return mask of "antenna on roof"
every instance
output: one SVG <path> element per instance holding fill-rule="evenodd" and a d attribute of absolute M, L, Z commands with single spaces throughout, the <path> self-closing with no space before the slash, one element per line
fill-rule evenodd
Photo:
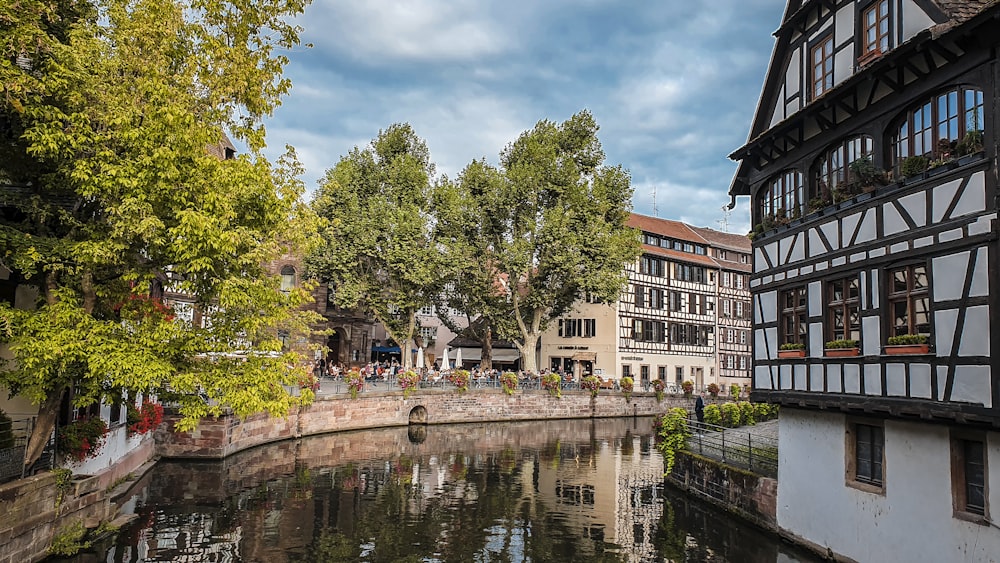
<path fill-rule="evenodd" d="M 652 191 L 653 203 L 653 215 L 654 217 L 658 217 L 657 203 L 657 193 L 656 186 L 654 183 Z"/>
<path fill-rule="evenodd" d="M 722 231 L 728 233 L 729 231 L 729 221 L 731 214 L 731 209 L 727 206 L 722 206 L 722 210 L 724 214 L 722 219 L 716 221 L 719 225 Z"/>

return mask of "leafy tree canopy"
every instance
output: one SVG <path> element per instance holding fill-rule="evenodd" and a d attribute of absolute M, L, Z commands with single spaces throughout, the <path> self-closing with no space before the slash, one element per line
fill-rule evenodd
<path fill-rule="evenodd" d="M 319 279 L 328 280 L 334 289 L 336 302 L 343 307 L 359 307 L 371 312 L 403 350 L 409 350 L 416 327 L 416 311 L 431 302 L 432 297 L 440 293 L 449 267 L 442 248 L 444 241 L 436 236 L 435 221 L 437 194 L 443 184 L 434 180 L 435 169 L 426 145 L 408 124 L 395 124 L 383 131 L 364 149 L 355 148 L 326 173 L 313 202 L 313 208 L 322 222 L 320 229 L 322 244 L 308 258 L 309 271 Z M 403 353 L 404 366 L 410 364 L 409 354 Z"/>
<path fill-rule="evenodd" d="M 181 404 L 182 428 L 193 428 L 199 417 L 229 407 L 241 415 L 262 411 L 281 414 L 297 401 L 281 387 L 298 376 L 285 366 L 298 358 L 278 353 L 277 329 L 304 331 L 310 319 L 294 310 L 307 296 L 303 289 L 281 294 L 276 277 L 267 275 L 262 266 L 284 248 L 304 245 L 310 213 L 300 205 L 301 169 L 291 151 L 275 165 L 261 155 L 265 140 L 262 119 L 271 113 L 291 85 L 281 72 L 287 60 L 276 52 L 297 46 L 299 29 L 288 22 L 305 8 L 305 0 L 256 0 L 252 3 L 220 0 L 21 0 L 0 5 L 0 185 L 0 261 L 15 279 L 38 288 L 36 304 L 29 294 L 18 298 L 30 308 L 0 307 L 13 360 L 0 375 L 0 384 L 42 403 L 42 417 L 50 417 L 65 389 L 73 388 L 77 406 L 126 390 L 174 392 Z M 161 284 L 188 293 L 211 318 L 205 329 L 178 323 L 156 299 Z M 247 153 L 228 159 L 225 130 L 248 147 Z M 276 352 L 243 358 L 237 351 L 249 347 Z"/>

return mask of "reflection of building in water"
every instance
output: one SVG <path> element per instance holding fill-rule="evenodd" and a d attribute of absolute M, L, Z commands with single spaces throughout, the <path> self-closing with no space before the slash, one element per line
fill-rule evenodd
<path fill-rule="evenodd" d="M 556 444 L 554 453 L 543 451 L 537 459 L 537 495 L 550 509 L 563 513 L 569 526 L 576 526 L 583 537 L 619 545 L 626 551 L 630 561 L 648 560 L 656 554 L 652 541 L 656 526 L 662 512 L 662 503 L 658 498 L 656 487 L 662 484 L 662 461 L 653 448 L 649 437 L 634 437 L 629 433 L 619 441 L 600 441 L 590 446 Z"/>
<path fill-rule="evenodd" d="M 219 529 L 217 518 L 212 513 L 166 514 L 157 514 L 155 533 L 147 535 L 144 542 L 137 546 L 137 561 L 169 561 L 179 563 L 211 561 L 221 563 L 238 562 L 244 560 L 240 554 L 240 542 L 244 539 L 242 529 L 237 526 L 227 532 Z"/>

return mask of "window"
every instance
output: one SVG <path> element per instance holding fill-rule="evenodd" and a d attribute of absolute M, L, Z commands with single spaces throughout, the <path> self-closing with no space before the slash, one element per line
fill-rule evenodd
<path fill-rule="evenodd" d="M 882 426 L 862 423 L 849 423 L 848 442 L 849 457 L 848 462 L 848 479 L 852 482 L 875 487 L 881 489 L 884 482 L 884 430 Z"/>
<path fill-rule="evenodd" d="M 740 356 L 739 359 L 739 369 L 742 370 L 746 370 L 748 369 L 747 364 L 747 356 Z"/>
<path fill-rule="evenodd" d="M 423 339 L 424 345 L 427 346 L 436 339 L 437 329 L 439 327 L 433 326 L 428 326 L 426 327 L 420 327 L 418 331 L 419 336 Z"/>
<path fill-rule="evenodd" d="M 584 319 L 584 337 L 596 337 L 596 319 Z"/>
<path fill-rule="evenodd" d="M 664 309 L 664 289 L 652 288 L 649 291 L 649 302 L 648 307 L 655 309 Z"/>
<path fill-rule="evenodd" d="M 807 344 L 807 314 L 806 287 L 800 287 L 781 292 L 780 303 L 780 344 L 790 343 L 799 344 Z"/>
<path fill-rule="evenodd" d="M 834 189 L 859 179 L 852 177 L 850 165 L 862 157 L 871 158 L 873 151 L 873 140 L 871 136 L 864 135 L 847 138 L 827 149 L 817 160 L 815 168 L 816 196 L 830 201 Z"/>
<path fill-rule="evenodd" d="M 767 183 L 758 200 L 761 210 L 761 219 L 768 218 L 772 220 L 797 218 L 805 209 L 806 202 L 803 175 L 796 170 L 786 170 Z"/>
<path fill-rule="evenodd" d="M 889 29 L 889 0 L 878 0 L 864 11 L 862 19 L 864 28 L 863 55 L 874 53 L 884 53 L 888 51 L 890 34 Z"/>
<path fill-rule="evenodd" d="M 736 301 L 736 317 L 741 319 L 745 317 L 745 313 L 744 302 L 740 301 Z"/>
<path fill-rule="evenodd" d="M 817 98 L 833 87 L 834 38 L 832 34 L 822 39 L 810 49 L 811 54 L 810 63 L 812 92 L 811 99 Z"/>
<path fill-rule="evenodd" d="M 663 277 L 664 273 L 663 265 L 664 265 L 663 261 L 651 256 L 642 256 L 640 263 L 640 273 L 659 277 Z"/>
<path fill-rule="evenodd" d="M 728 272 L 723 272 L 722 279 L 722 286 L 725 287 L 732 287 L 731 278 L 731 274 Z"/>
<path fill-rule="evenodd" d="M 622 367 L 622 377 L 631 377 L 631 365 L 627 364 L 623 364 Z"/>
<path fill-rule="evenodd" d="M 735 367 L 735 357 L 732 355 L 727 355 L 726 358 L 726 368 L 731 370 L 736 368 Z"/>
<path fill-rule="evenodd" d="M 736 274 L 735 276 L 736 284 L 736 288 L 739 289 L 744 289 L 744 276 L 740 274 Z"/>
<path fill-rule="evenodd" d="M 723 309 L 723 317 L 731 317 L 731 301 L 727 299 L 722 299 Z"/>
<path fill-rule="evenodd" d="M 433 305 L 427 305 L 417 310 L 416 314 L 422 316 L 434 316 L 435 312 L 435 309 Z"/>
<path fill-rule="evenodd" d="M 953 435 L 951 442 L 951 459 L 954 508 L 956 512 L 979 517 L 988 516 L 986 478 L 987 471 L 986 462 L 986 449 L 984 436 L 974 433 L 962 433 L 957 436 Z"/>
<path fill-rule="evenodd" d="M 677 366 L 675 369 L 675 381 L 677 384 L 681 384 L 683 379 L 684 373 L 683 366 Z"/>
<path fill-rule="evenodd" d="M 859 304 L 860 294 L 860 288 L 859 277 L 853 276 L 829 282 L 827 286 L 827 340 L 860 340 L 860 328 L 861 324 Z"/>
<path fill-rule="evenodd" d="M 899 173 L 903 161 L 912 156 L 923 156 L 933 159 L 945 159 L 960 155 L 973 153 L 982 149 L 982 142 L 985 126 L 983 92 L 977 89 L 961 87 L 939 94 L 907 112 L 893 135 L 892 142 L 895 173 Z"/>
<path fill-rule="evenodd" d="M 280 284 L 280 289 L 282 293 L 287 294 L 295 287 L 296 279 L 295 281 L 296 271 L 292 266 L 284 266 L 280 272 L 281 281 Z"/>
<path fill-rule="evenodd" d="M 679 312 L 682 306 L 681 303 L 681 293 L 677 291 L 670 291 L 669 296 L 669 310 L 675 312 Z"/>
<path fill-rule="evenodd" d="M 673 264 L 674 279 L 681 281 L 686 281 L 700 283 L 705 283 L 705 268 L 700 266 L 695 266 L 684 264 Z"/>
<path fill-rule="evenodd" d="M 740 331 L 740 344 L 744 344 L 744 346 L 747 342 L 747 337 L 748 331 Z"/>
<path fill-rule="evenodd" d="M 660 381 L 666 382 L 666 373 L 667 369 L 666 366 L 657 366 L 657 379 L 662 380 Z"/>
<path fill-rule="evenodd" d="M 637 308 L 641 308 L 646 306 L 645 299 L 645 288 L 639 285 L 635 285 L 634 290 L 635 304 Z"/>
<path fill-rule="evenodd" d="M 558 323 L 558 336 L 566 338 L 577 337 L 594 337 L 596 334 L 596 319 L 560 319 Z"/>
<path fill-rule="evenodd" d="M 288 351 L 290 344 L 290 335 L 288 331 L 284 330 L 279 330 L 277 335 L 283 351 Z"/>
<path fill-rule="evenodd" d="M 925 265 L 919 264 L 890 270 L 888 282 L 888 300 L 890 320 L 889 327 L 892 336 L 911 334 L 930 335 L 930 319 L 928 277 Z"/>

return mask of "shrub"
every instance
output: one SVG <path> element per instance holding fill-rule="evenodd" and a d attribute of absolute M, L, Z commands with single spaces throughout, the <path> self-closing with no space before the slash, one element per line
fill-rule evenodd
<path fill-rule="evenodd" d="M 753 404 L 749 402 L 743 401 L 738 403 L 741 421 L 743 425 L 756 425 L 755 409 Z"/>
<path fill-rule="evenodd" d="M 928 168 L 930 161 L 926 156 L 910 156 L 903 160 L 900 166 L 900 173 L 905 177 L 918 175 L 924 172 Z"/>
<path fill-rule="evenodd" d="M 734 428 L 740 426 L 741 418 L 739 407 L 734 403 L 724 403 L 721 407 L 721 425 L 728 428 Z"/>
<path fill-rule="evenodd" d="M 663 456 L 665 464 L 665 471 L 668 475 L 672 470 L 675 459 L 675 453 L 687 448 L 687 440 L 690 435 L 688 424 L 688 412 L 684 409 L 675 407 L 668 410 L 668 412 L 658 419 L 656 424 L 659 441 L 657 447 Z"/>
<path fill-rule="evenodd" d="M 804 343 L 784 343 L 779 346 L 779 350 L 805 350 L 806 347 Z"/>
<path fill-rule="evenodd" d="M 723 423 L 722 422 L 721 408 L 716 404 L 710 404 L 705 406 L 704 411 L 704 423 L 719 426 Z"/>
<path fill-rule="evenodd" d="M 757 421 L 762 422 L 776 418 L 778 413 L 778 406 L 765 403 L 756 403 L 754 405 L 755 417 Z"/>
<path fill-rule="evenodd" d="M 833 340 L 825 343 L 825 349 L 837 349 L 858 348 L 858 340 Z"/>
<path fill-rule="evenodd" d="M 889 337 L 887 341 L 887 345 L 907 345 L 926 344 L 930 341 L 928 335 L 916 334 L 907 334 L 905 335 L 901 335 Z"/>
<path fill-rule="evenodd" d="M 734 383 L 730 385 L 729 392 L 732 397 L 736 398 L 740 396 L 742 389 L 739 384 Z"/>

